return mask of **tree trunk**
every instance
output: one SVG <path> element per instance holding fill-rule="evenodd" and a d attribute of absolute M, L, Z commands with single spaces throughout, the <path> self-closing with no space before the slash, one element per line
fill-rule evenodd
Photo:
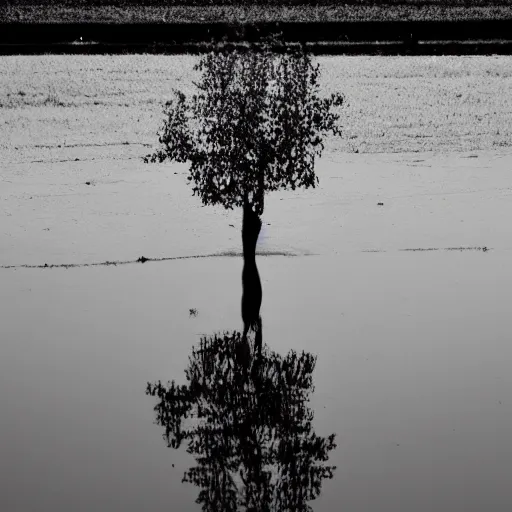
<path fill-rule="evenodd" d="M 251 329 L 258 334 L 257 338 L 260 345 L 259 350 L 261 350 L 261 323 L 260 310 L 262 299 L 262 287 L 256 263 L 255 253 L 257 241 L 261 228 L 261 221 L 259 217 L 253 210 L 246 193 L 244 198 L 242 234 L 244 264 L 242 274 L 242 284 L 243 288 L 242 299 L 242 317 L 244 325 L 244 332 L 243 339 L 246 340 L 247 333 Z"/>

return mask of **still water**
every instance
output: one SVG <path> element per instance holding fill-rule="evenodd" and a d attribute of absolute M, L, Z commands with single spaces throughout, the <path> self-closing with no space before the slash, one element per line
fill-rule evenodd
<path fill-rule="evenodd" d="M 311 404 L 315 432 L 323 437 L 335 432 L 337 447 L 330 454 L 329 464 L 337 466 L 333 480 L 325 479 L 319 499 L 309 503 L 316 512 L 411 511 L 503 511 L 511 509 L 512 429 L 510 315 L 512 276 L 509 251 L 347 253 L 342 255 L 257 257 L 263 288 L 263 343 L 284 357 L 290 350 L 311 352 L 317 359 Z M 162 428 L 153 424 L 155 399 L 144 394 L 147 382 L 173 380 L 185 384 L 185 369 L 192 349 L 203 335 L 242 328 L 240 310 L 242 258 L 236 256 L 109 267 L 65 269 L 2 269 L 0 341 L 0 510 L 5 511 L 114 511 L 201 510 L 195 501 L 199 489 L 181 482 L 183 474 L 195 461 L 182 449 L 166 448 Z"/>

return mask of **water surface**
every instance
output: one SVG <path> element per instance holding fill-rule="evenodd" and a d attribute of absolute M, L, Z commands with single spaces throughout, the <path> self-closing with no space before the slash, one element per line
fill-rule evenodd
<path fill-rule="evenodd" d="M 509 438 L 512 421 L 509 318 L 512 283 L 508 251 L 352 253 L 337 256 L 279 257 L 258 258 L 264 289 L 264 339 L 271 349 L 284 354 L 291 349 L 318 354 L 313 393 L 314 425 L 319 436 L 336 432 L 338 445 L 329 462 L 339 467 L 333 480 L 324 483 L 322 496 L 312 504 L 315 511 L 412 510 L 506 510 L 512 503 L 507 476 L 512 457 Z M 153 424 L 153 399 L 144 395 L 146 381 L 173 379 L 185 382 L 183 372 L 192 348 L 202 334 L 240 328 L 241 258 L 226 257 L 113 267 L 32 270 L 2 270 L 0 376 L 1 510 L 73 510 L 152 511 L 167 507 L 195 511 L 196 489 L 179 482 L 191 461 L 186 453 L 166 448 L 161 429 Z M 189 317 L 189 307 L 198 309 L 197 317 Z"/>

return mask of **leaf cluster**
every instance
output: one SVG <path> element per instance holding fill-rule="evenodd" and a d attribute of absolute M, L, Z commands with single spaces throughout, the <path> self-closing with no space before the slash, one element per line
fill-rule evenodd
<path fill-rule="evenodd" d="M 159 135 L 160 149 L 147 157 L 145 161 L 162 162 L 167 159 L 180 162 L 190 161 L 188 180 L 193 184 L 193 194 L 201 197 L 203 204 L 220 204 L 229 209 L 242 206 L 244 195 L 248 194 L 257 214 L 263 213 L 263 193 L 276 190 L 314 187 L 319 182 L 314 171 L 315 160 L 323 151 L 323 138 L 327 133 L 340 134 L 339 115 L 334 108 L 342 106 L 344 99 L 340 93 L 327 98 L 319 97 L 319 67 L 303 47 L 278 48 L 267 42 L 253 44 L 246 49 L 230 45 L 220 45 L 201 58 L 196 68 L 201 74 L 196 93 L 189 99 L 180 91 L 174 91 L 175 97 L 166 104 L 164 123 Z"/>

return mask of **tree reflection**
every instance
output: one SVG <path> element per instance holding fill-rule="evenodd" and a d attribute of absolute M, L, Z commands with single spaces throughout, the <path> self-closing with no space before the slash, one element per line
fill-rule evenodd
<path fill-rule="evenodd" d="M 146 393 L 159 399 L 155 408 L 157 424 L 165 428 L 164 436 L 169 447 L 178 448 L 185 442 L 188 452 L 195 457 L 197 464 L 185 473 L 183 481 L 192 483 L 201 489 L 197 501 L 205 511 L 302 511 L 313 510 L 306 503 L 318 497 L 324 478 L 332 478 L 335 467 L 327 465 L 329 452 L 335 448 L 335 434 L 325 437 L 316 436 L 312 426 L 313 412 L 307 405 L 313 388 L 312 374 L 317 360 L 311 353 L 290 351 L 285 358 L 263 346 L 256 357 L 251 357 L 249 367 L 243 363 L 244 356 L 241 352 L 243 334 L 235 331 L 202 338 L 198 347 L 193 349 L 185 374 L 188 385 L 178 385 L 173 381 L 164 386 L 161 382 L 148 384 Z M 254 338 L 248 342 L 251 356 L 255 355 Z"/>

